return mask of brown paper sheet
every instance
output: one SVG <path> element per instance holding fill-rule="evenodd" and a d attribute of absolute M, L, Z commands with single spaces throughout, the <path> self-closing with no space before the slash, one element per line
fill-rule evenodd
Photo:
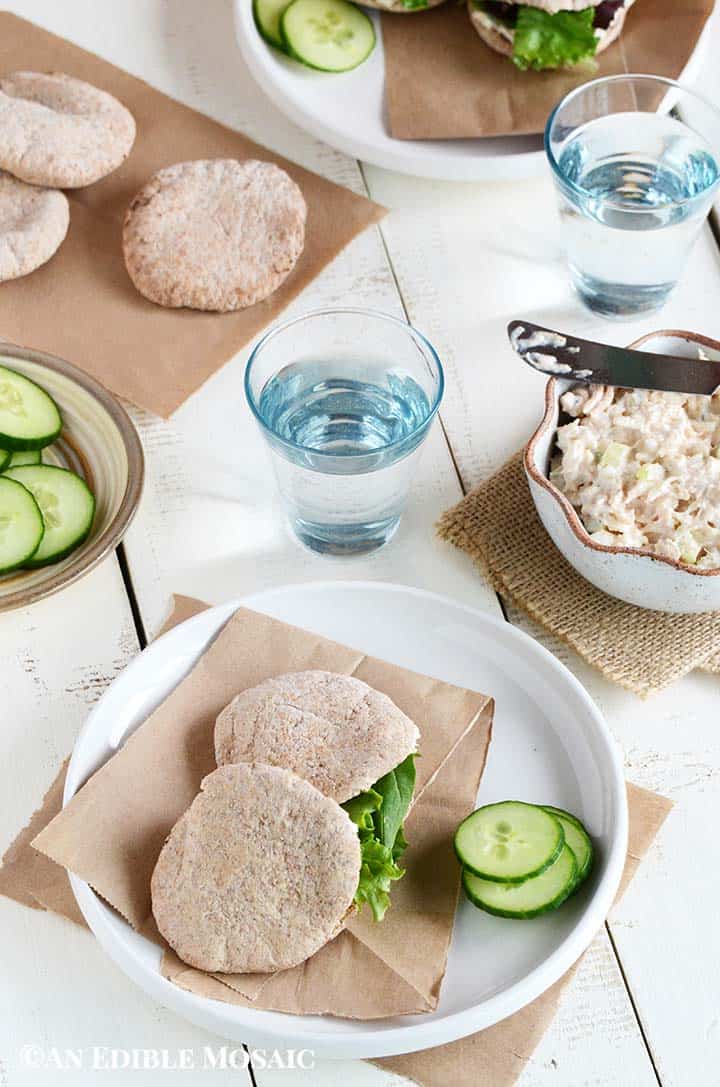
<path fill-rule="evenodd" d="M 59 355 L 83 368 L 117 394 L 160 415 L 167 417 L 242 347 L 253 339 L 358 233 L 384 216 L 383 208 L 288 161 L 205 116 L 182 105 L 98 57 L 10 13 L 0 15 L 0 73 L 20 69 L 62 71 L 88 81 L 115 95 L 129 108 L 137 123 L 137 139 L 129 158 L 116 172 L 89 188 L 68 192 L 72 212 L 68 236 L 55 257 L 32 275 L 0 285 L 0 338 Z M 167 309 L 147 301 L 134 288 L 126 272 L 121 249 L 121 226 L 126 207 L 145 181 L 159 168 L 184 160 L 215 157 L 260 158 L 280 164 L 301 187 L 309 207 L 305 250 L 290 278 L 267 300 L 238 313 L 216 314 Z"/>
<path fill-rule="evenodd" d="M 542 132 L 550 112 L 565 94 L 590 78 L 638 71 L 677 79 L 689 59 L 715 3 L 709 0 L 638 0 L 629 12 L 621 37 L 597 58 L 597 71 L 520 72 L 509 59 L 489 49 L 472 28 L 466 6 L 451 1 L 436 8 L 410 16 L 382 15 L 382 29 L 385 59 L 385 90 L 390 133 L 400 139 L 443 139 L 536 134 Z"/>
<path fill-rule="evenodd" d="M 213 729 L 216 716 L 237 691 L 284 672 L 316 667 L 352 674 L 387 693 L 419 726 L 421 737 L 415 802 L 408 818 L 407 874 L 395 893 L 388 930 L 361 915 L 354 918 L 340 937 L 302 967 L 271 977 L 218 975 L 226 1001 L 251 999 L 256 1005 L 305 1014 L 357 1015 L 357 980 L 384 965 L 387 982 L 380 992 L 367 985 L 361 1013 L 366 1018 L 431 1010 L 436 1006 L 447 957 L 459 887 L 459 873 L 449 844 L 458 821 L 472 809 L 490 738 L 493 702 L 488 697 L 400 669 L 328 640 L 242 608 L 229 621 L 187 676 L 110 761 L 88 780 L 69 805 L 32 842 L 43 854 L 84 878 L 137 929 L 158 940 L 151 917 L 149 888 L 151 873 L 167 833 L 198 792 L 202 778 L 214 768 Z M 205 991 L 208 979 L 168 958 L 163 971 L 189 988 Z M 403 940 L 391 940 L 398 926 L 402 926 Z M 427 885 L 434 886 L 433 898 L 428 899 Z"/>
<path fill-rule="evenodd" d="M 86 924 L 74 896 L 65 870 L 31 846 L 32 839 L 61 811 L 63 790 L 69 757 L 63 763 L 58 774 L 45 795 L 41 806 L 33 815 L 28 825 L 23 829 L 4 854 L 0 868 L 0 893 L 32 908 L 49 910 L 58 913 L 79 924 Z"/>
<path fill-rule="evenodd" d="M 492 1028 L 443 1047 L 377 1061 L 378 1066 L 407 1076 L 421 1087 L 476 1087 L 478 1068 L 482 1069 L 486 1081 L 496 1087 L 512 1087 L 553 1018 L 564 988 L 573 974 L 572 969 L 550 989 L 530 1005 Z M 67 764 L 66 760 L 29 824 L 18 836 L 6 852 L 0 870 L 0 893 L 33 908 L 48 908 L 84 925 L 72 893 L 65 869 L 34 849 L 29 842 L 59 813 Z M 657 834 L 671 807 L 671 803 L 662 797 L 629 784 L 628 789 L 630 828 L 628 856 L 618 897 L 622 895 Z M 227 1000 L 227 986 L 208 974 L 192 979 L 193 991 L 211 998 Z M 206 606 L 189 598 L 176 597 L 173 612 L 165 630 L 202 610 Z M 164 961 L 166 971 L 174 974 L 175 983 L 183 986 L 186 967 L 168 951 Z M 383 971 L 381 960 L 367 960 L 367 965 L 376 970 Z M 377 990 L 378 973 L 373 973 L 373 989 Z M 359 993 L 371 987 L 358 984 Z"/>

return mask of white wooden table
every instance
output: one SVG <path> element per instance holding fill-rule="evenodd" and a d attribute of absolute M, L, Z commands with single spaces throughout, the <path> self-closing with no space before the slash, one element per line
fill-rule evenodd
<path fill-rule="evenodd" d="M 235 46 L 229 0 L 128 0 L 114 4 L 92 0 L 12 0 L 4 6 L 104 56 L 177 98 L 392 209 L 382 226 L 359 237 L 293 305 L 294 312 L 347 301 L 407 315 L 438 347 L 449 382 L 440 425 L 433 431 L 408 511 L 396 538 L 384 551 L 364 560 L 328 562 L 300 550 L 280 523 L 268 461 L 242 396 L 243 351 L 167 422 L 137 413 L 149 465 L 144 503 L 120 553 L 63 594 L 26 610 L 0 616 L 0 851 L 36 807 L 97 696 L 161 625 L 173 590 L 215 602 L 268 586 L 315 579 L 378 579 L 429 588 L 498 614 L 500 603 L 464 557 L 434 539 L 436 517 L 522 443 L 541 414 L 542 378 L 512 362 L 503 337 L 507 319 L 527 313 L 539 321 L 623 343 L 656 326 L 690 328 L 720 338 L 720 255 L 709 227 L 695 250 L 682 285 L 661 318 L 622 325 L 602 323 L 582 311 L 569 291 L 557 245 L 553 196 L 548 178 L 515 184 L 459 185 L 418 181 L 359 164 L 307 137 L 280 115 L 247 75 Z M 709 1087 L 720 1082 L 718 814 L 720 810 L 720 734 L 717 679 L 697 673 L 646 703 L 612 686 L 510 608 L 508 618 L 550 645 L 596 697 L 625 753 L 628 779 L 670 795 L 677 806 L 642 870 L 594 944 L 564 998 L 555 1022 L 519 1081 L 522 1087 Z M 115 968 L 86 933 L 49 914 L 38 914 L 0 898 L 0 1086 L 74 1085 L 79 1072 L 21 1068 L 20 1049 L 27 1044 L 88 1051 L 95 1046 L 200 1050 L 219 1041 L 154 1004 Z M 318 1064 L 312 1072 L 254 1070 L 256 1087 L 393 1087 L 405 1082 L 362 1063 Z M 193 1072 L 188 1083 L 251 1085 L 245 1072 Z M 155 1085 L 164 1072 L 114 1071 L 113 1085 Z M 708 68 L 705 88 L 720 100 L 720 77 Z M 100 1082 L 97 1070 L 79 1082 Z"/>

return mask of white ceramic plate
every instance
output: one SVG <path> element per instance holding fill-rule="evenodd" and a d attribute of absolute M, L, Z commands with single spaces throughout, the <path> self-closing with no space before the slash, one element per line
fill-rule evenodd
<path fill-rule="evenodd" d="M 251 0 L 233 0 L 237 38 L 244 60 L 256 80 L 273 102 L 293 121 L 312 135 L 353 157 L 388 169 L 425 178 L 462 181 L 519 179 L 539 174 L 543 170 L 544 156 L 541 136 L 496 137 L 484 139 L 408 141 L 391 138 L 387 129 L 384 102 L 384 65 L 379 15 L 367 9 L 375 21 L 378 41 L 369 59 L 351 72 L 337 75 L 313 71 L 291 60 L 272 48 L 261 38 L 254 25 Z M 697 76 L 708 35 L 709 21 L 698 45 L 680 78 L 689 83 Z"/>
<path fill-rule="evenodd" d="M 577 680 L 542 646 L 510 625 L 436 595 L 405 587 L 349 581 L 290 586 L 248 597 L 241 603 L 416 671 L 494 695 L 496 716 L 489 758 L 478 798 L 481 803 L 510 798 L 555 804 L 580 815 L 597 844 L 597 863 L 585 888 L 558 912 L 524 923 L 482 914 L 463 899 L 460 905 L 440 1005 L 434 1014 L 364 1022 L 312 1016 L 296 1016 L 232 1006 L 187 993 L 159 976 L 159 949 L 136 933 L 79 878 L 70 877 L 81 910 L 100 943 L 122 969 L 153 997 L 189 1020 L 226 1037 L 256 1045 L 314 1049 L 318 1057 L 374 1057 L 429 1048 L 486 1028 L 530 1002 L 556 981 L 583 952 L 601 926 L 618 888 L 628 842 L 626 797 L 620 754 L 597 708 Z M 66 804 L 87 777 L 110 757 L 185 674 L 240 602 L 213 608 L 169 632 L 145 651 L 117 678 L 94 709 L 78 739 L 67 774 L 64 800 Z"/>

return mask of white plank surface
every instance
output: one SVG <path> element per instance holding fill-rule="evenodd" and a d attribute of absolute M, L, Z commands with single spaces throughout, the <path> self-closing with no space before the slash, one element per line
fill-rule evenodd
<path fill-rule="evenodd" d="M 145 628 L 156 631 L 173 590 L 216 601 L 269 585 L 312 579 L 367 578 L 418 584 L 494 611 L 497 601 L 463 558 L 435 540 L 432 527 L 438 513 L 460 495 L 455 468 L 439 427 L 434 430 L 402 529 L 388 549 L 364 561 L 327 561 L 301 551 L 280 524 L 269 466 L 243 402 L 241 355 L 186 404 L 169 424 L 138 416 L 148 457 L 149 483 L 143 507 L 125 545 Z M 502 338 L 505 320 L 522 313 L 583 332 L 596 326 L 570 302 L 553 234 L 549 186 L 534 182 L 502 186 L 454 186 L 413 181 L 366 168 L 371 194 L 393 210 L 382 229 L 410 317 L 438 346 L 449 377 L 444 419 L 465 484 L 481 479 L 519 444 L 539 415 L 541 380 L 513 363 Z M 605 710 L 626 751 L 630 777 L 675 796 L 679 810 L 613 921 L 613 934 L 664 1084 L 710 1084 L 706 1058 L 717 1062 L 720 1034 L 707 964 L 718 957 L 717 928 L 710 916 L 708 874 L 695 865 L 688 841 L 709 850 L 720 760 L 711 711 L 718 682 L 696 676 L 647 704 L 641 704 L 569 661 Z M 88 0 L 13 0 L 9 8 L 98 52 L 177 97 L 359 192 L 364 182 L 354 162 L 306 137 L 281 117 L 248 78 L 234 47 L 229 0 L 128 0 L 117 6 Z M 0 626 L 1 689 L 7 705 L 21 707 L 17 725 L 2 732 L 0 757 L 11 787 L 0 812 L 0 844 L 10 839 L 35 804 L 94 696 L 135 649 L 134 634 L 115 567 L 109 563 L 80 586 L 28 613 L 25 626 Z M 42 1082 L 38 1073 L 15 1074 L 10 1062 L 25 1041 L 79 1047 L 99 1045 L 201 1049 L 211 1038 L 152 1004 L 115 970 L 86 936 L 58 920 L 39 916 L 0 900 L 0 1084 L 4 1058 L 13 1072 L 10 1085 Z M 657 1083 L 607 934 L 602 933 L 565 996 L 557 1020 L 519 1082 L 523 1087 Z M 345 301 L 401 311 L 377 232 L 369 232 L 350 247 L 295 305 L 297 311 Z M 718 273 L 715 245 L 708 236 L 696 253 L 682 291 L 669 309 L 667 323 L 720 333 L 720 320 L 710 304 Z M 307 1072 L 257 1072 L 258 1087 L 329 1087 L 343 1080 L 350 1087 L 390 1087 L 399 1081 L 367 1066 L 345 1062 Z M 88 616 L 78 645 L 66 654 L 68 614 Z M 114 1084 L 156 1083 L 157 1073 L 114 1072 Z M 598 332 L 621 343 L 636 334 L 632 326 L 602 325 Z M 231 1073 L 193 1073 L 192 1082 L 222 1083 Z M 7 654 L 15 661 L 4 686 Z M 104 600 L 100 626 L 96 600 Z"/>

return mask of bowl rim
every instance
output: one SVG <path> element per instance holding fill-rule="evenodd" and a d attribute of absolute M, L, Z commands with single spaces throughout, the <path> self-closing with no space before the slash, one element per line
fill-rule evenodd
<path fill-rule="evenodd" d="M 0 338 L 0 357 L 33 363 L 58 373 L 72 381 L 95 399 L 110 417 L 119 432 L 127 458 L 128 468 L 126 485 L 120 504 L 112 520 L 86 550 L 80 549 L 68 565 L 47 580 L 31 587 L 19 588 L 0 599 L 0 612 L 27 606 L 53 594 L 78 580 L 93 569 L 118 545 L 135 515 L 143 489 L 145 474 L 145 459 L 139 435 L 128 413 L 112 393 L 96 379 L 65 359 L 33 348 L 17 345 Z"/>
<path fill-rule="evenodd" d="M 659 555 L 646 548 L 619 547 L 600 544 L 593 540 L 583 524 L 577 512 L 568 499 L 537 467 L 535 455 L 538 443 L 554 425 L 552 418 L 557 398 L 557 378 L 551 376 L 545 387 L 545 410 L 540 423 L 523 449 L 523 463 L 525 471 L 532 481 L 545 490 L 558 504 L 570 529 L 580 544 L 592 551 L 603 554 L 624 555 L 649 559 L 673 568 L 682 574 L 698 577 L 720 577 L 720 567 L 710 568 L 696 568 L 665 556 Z M 661 337 L 682 339 L 719 351 L 720 343 L 701 334 L 675 329 L 662 329 L 644 335 L 628 345 L 629 349 L 639 350 L 648 342 Z"/>

